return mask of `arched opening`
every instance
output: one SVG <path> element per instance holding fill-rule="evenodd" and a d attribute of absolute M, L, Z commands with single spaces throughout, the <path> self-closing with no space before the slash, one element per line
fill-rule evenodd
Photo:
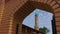
<path fill-rule="evenodd" d="M 33 2 L 33 1 L 29 1 L 21 7 L 18 11 L 15 13 L 14 17 L 15 18 L 14 21 L 15 21 L 15 23 L 18 22 L 17 24 L 19 24 L 19 26 L 20 28 L 17 29 L 18 31 L 22 31 L 21 29 L 23 28 L 21 28 L 22 27 L 22 23 L 24 19 L 28 15 L 35 9 L 38 8 L 38 9 L 44 10 L 53 13 L 53 10 L 51 9 L 51 6 L 48 5 L 43 3 L 40 3 L 40 2 Z M 56 30 L 53 28 L 54 30 Z M 20 29 L 20 30 L 18 30 L 18 29 Z M 27 6 L 29 6 L 27 7 Z M 16 17 L 16 16 L 18 16 Z M 56 26 L 54 25 L 54 26 Z M 47 6 L 48 6 L 48 7 Z M 54 24 L 55 24 L 55 23 Z M 18 32 L 19 33 L 19 32 Z"/>
<path fill-rule="evenodd" d="M 16 29 L 19 32 L 18 34 L 23 34 L 21 32 L 22 31 L 22 22 L 23 20 L 27 15 L 29 15 L 34 9 L 38 8 L 39 9 L 45 10 L 54 13 L 55 15 L 53 16 L 54 17 L 53 19 L 54 19 L 54 20 L 51 21 L 54 22 L 53 24 L 53 27 L 54 27 L 53 30 L 56 30 L 57 29 L 57 31 L 55 32 L 55 31 L 54 31 L 54 34 L 56 34 L 56 32 L 57 32 L 57 34 L 60 34 L 60 15 L 59 14 L 60 14 L 60 7 L 59 7 L 59 4 L 55 0 L 42 0 L 40 1 L 40 0 L 25 0 L 24 1 L 22 0 L 22 1 L 18 1 L 18 0 L 16 1 L 16 0 L 12 1 L 12 4 L 10 2 L 6 4 L 5 4 L 6 6 L 5 6 L 5 10 L 3 10 L 3 12 L 2 11 L 0 11 L 1 12 L 1 14 L 0 14 L 2 18 L 0 18 L 1 20 L 0 21 L 1 21 L 1 23 L 0 26 L 2 27 L 0 29 L 1 32 L 0 33 L 2 33 L 2 34 L 7 34 L 8 33 L 8 34 L 15 34 L 16 33 Z M 19 26 L 19 28 L 16 28 L 16 24 L 20 24 L 18 25 Z M 13 18 L 15 19 L 13 20 Z M 57 20 L 55 21 L 55 19 Z M 22 2 L 20 3 L 20 2 Z M 17 3 L 15 4 L 15 3 Z M 2 13 L 4 13 L 2 14 Z M 56 24 L 55 23 L 56 22 Z M 9 24 L 7 25 L 7 24 Z M 10 26 L 8 27 L 8 26 Z M 24 5 L 23 5 L 24 4 Z M 19 9 L 20 8 L 20 9 Z M 18 9 L 19 9 L 19 10 Z M 18 10 L 18 11 L 17 11 Z M 16 13 L 15 12 L 16 12 Z M 3 25 L 4 25 L 4 26 Z M 2 32 L 3 32 L 3 33 Z M 9 33 L 8 32 L 9 32 Z"/>
<path fill-rule="evenodd" d="M 53 32 L 54 30 L 53 29 L 54 27 L 53 26 L 54 25 L 52 20 L 53 20 L 53 13 L 47 12 L 48 11 L 40 10 L 40 9 L 36 9 L 31 13 L 23 20 L 23 24 L 29 27 L 35 29 L 34 27 L 35 26 L 35 13 L 37 13 L 38 14 L 38 25 L 40 25 L 38 26 L 40 28 L 46 27 L 47 29 L 49 29 L 49 33 L 46 34 L 53 34 Z M 52 24 L 53 24 L 53 25 Z"/>

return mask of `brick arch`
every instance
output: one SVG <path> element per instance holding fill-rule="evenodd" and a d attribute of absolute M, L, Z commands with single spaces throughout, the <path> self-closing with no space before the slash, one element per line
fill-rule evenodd
<path fill-rule="evenodd" d="M 57 31 L 58 33 L 57 34 L 59 34 L 59 27 L 58 26 L 60 26 L 59 23 L 60 23 L 60 19 L 59 18 L 60 18 L 60 15 L 59 15 L 60 14 L 60 7 L 59 7 L 59 4 L 56 3 L 56 1 L 50 0 L 48 2 L 47 0 L 44 1 L 44 0 L 30 0 L 30 1 L 27 1 L 27 0 L 21 2 L 21 5 L 20 5 L 20 2 L 15 0 L 14 2 L 17 2 L 17 4 L 16 5 L 12 4 L 12 6 L 9 6 L 9 4 L 7 3 L 8 6 L 6 8 L 5 12 L 3 12 L 4 14 L 2 14 L 3 15 L 1 23 L 2 23 L 1 25 L 2 27 L 0 28 L 1 30 L 0 31 L 2 31 L 3 32 L 4 31 L 4 33 L 3 34 L 5 34 L 5 33 L 9 34 L 9 33 L 11 34 L 12 31 L 12 34 L 15 34 L 16 31 L 16 24 L 18 24 L 19 23 L 19 31 L 18 32 L 19 34 L 21 34 L 21 32 L 22 31 L 21 28 L 22 26 L 21 25 L 22 25 L 22 22 L 24 18 L 25 18 L 27 15 L 30 14 L 33 10 L 37 8 L 39 9 L 41 9 L 46 11 L 49 11 L 49 12 L 54 12 L 55 15 L 55 19 L 56 19 L 56 28 L 57 28 Z M 6 24 L 3 24 L 3 23 L 7 23 L 8 24 L 8 26 Z M 6 29 L 3 30 L 2 28 L 3 27 L 3 28 L 6 28 Z M 17 9 L 19 9 L 18 12 Z M 3 26 L 3 25 L 6 25 L 6 26 Z M 24 5 L 22 5 L 23 3 Z M 8 7 L 10 7 L 9 9 Z M 6 13 L 8 13 L 7 15 Z M 7 18 L 7 16 L 9 17 Z M 20 7 L 20 8 L 17 8 Z M 10 10 L 7 10 L 10 9 Z M 31 8 L 29 9 L 29 8 Z M 9 12 L 9 11 L 11 11 Z M 28 11 L 30 11 L 28 12 Z M 3 17 L 5 17 L 3 18 Z M 6 27 L 7 26 L 7 28 Z M 8 27 L 8 26 L 10 26 Z M 19 2 L 19 3 L 18 3 Z M 13 7 L 13 8 L 12 7 Z M 27 13 L 26 13 L 27 12 Z M 6 19 L 7 18 L 7 19 Z M 5 20 L 5 21 L 4 21 Z M 6 31 L 6 32 L 5 32 Z M 7 33 L 8 32 L 8 33 Z"/>
<path fill-rule="evenodd" d="M 18 19 L 21 19 L 23 22 L 23 19 L 35 9 L 37 8 L 40 9 L 47 11 L 48 11 L 55 14 L 56 13 L 56 9 L 59 9 L 59 5 L 55 3 L 57 2 L 53 1 L 49 1 L 46 3 L 42 1 L 40 2 L 33 1 L 29 1 L 23 5 L 17 12 L 18 13 L 14 13 L 18 15 Z M 20 13 L 20 11 L 21 11 L 21 12 Z M 55 16 L 56 18 L 56 15 Z M 20 16 L 20 17 L 19 18 L 19 16 Z M 21 18 L 21 16 L 22 16 L 22 17 Z M 56 22 L 57 22 L 57 21 L 56 20 Z"/>

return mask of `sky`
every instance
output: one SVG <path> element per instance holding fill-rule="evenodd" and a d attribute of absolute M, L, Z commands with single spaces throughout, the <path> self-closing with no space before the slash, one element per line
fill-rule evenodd
<path fill-rule="evenodd" d="M 34 28 L 35 24 L 35 14 L 38 14 L 38 16 L 39 28 L 41 27 L 45 27 L 44 26 L 48 28 L 50 31 L 50 32 L 46 34 L 52 34 L 52 23 L 51 22 L 53 14 L 46 11 L 40 10 L 41 9 L 36 9 L 31 13 L 23 20 L 23 24 L 28 26 L 32 28 Z"/>

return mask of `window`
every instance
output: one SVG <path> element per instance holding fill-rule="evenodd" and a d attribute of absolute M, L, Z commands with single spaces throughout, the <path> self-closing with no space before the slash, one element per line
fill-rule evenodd
<path fill-rule="evenodd" d="M 23 24 L 24 24 L 32 28 L 34 28 L 35 24 L 35 13 L 39 14 L 38 15 L 38 24 L 39 28 L 41 28 L 45 27 L 49 29 L 49 33 L 46 34 L 53 34 L 52 26 L 53 18 L 53 13 L 50 13 L 50 12 L 38 9 L 36 9 L 24 19 Z"/>

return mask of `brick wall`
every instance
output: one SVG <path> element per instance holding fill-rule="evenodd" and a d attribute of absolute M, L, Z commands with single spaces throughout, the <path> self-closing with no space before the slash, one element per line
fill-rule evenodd
<path fill-rule="evenodd" d="M 18 34 L 21 34 L 21 31 L 22 31 L 22 25 L 21 25 L 23 20 L 27 15 L 30 14 L 33 10 L 37 8 L 41 9 L 46 11 L 49 11 L 49 12 L 54 12 L 55 15 L 55 20 L 56 20 L 56 30 L 57 30 L 57 34 L 60 34 L 60 30 L 59 29 L 60 28 L 60 15 L 59 14 L 60 14 L 60 3 L 59 3 L 59 0 L 46 0 L 44 1 L 44 0 L 30 0 L 29 2 L 28 0 L 10 0 L 8 1 L 8 0 L 6 0 L 6 2 L 3 1 L 2 0 L 0 0 L 0 34 L 15 34 L 16 31 L 16 24 L 18 24 L 19 23 L 20 25 L 19 25 L 20 27 L 19 27 Z M 4 6 L 6 6 L 4 7 Z M 2 6 L 3 6 L 3 7 Z M 48 7 L 47 7 L 48 6 Z M 5 8 L 5 9 L 4 9 Z"/>

